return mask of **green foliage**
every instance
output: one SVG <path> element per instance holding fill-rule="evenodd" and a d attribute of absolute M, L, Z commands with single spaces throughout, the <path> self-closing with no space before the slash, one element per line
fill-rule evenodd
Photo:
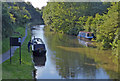
<path fill-rule="evenodd" d="M 11 3 L 4 2 L 2 6 L 2 28 L 3 34 L 2 34 L 3 36 L 1 37 L 6 38 L 12 35 L 13 33 L 14 30 L 15 32 L 16 27 L 23 26 L 23 28 L 25 24 L 29 22 L 31 22 L 35 24 L 44 24 L 43 20 L 42 19 L 42 13 L 40 9 L 36 8 L 34 8 L 30 2 L 24 3 L 26 2 L 22 2 L 16 3 L 17 2 Z"/>
<path fill-rule="evenodd" d="M 47 27 L 48 27 L 56 32 L 60 32 L 72 35 L 77 35 L 79 31 L 86 31 L 93 32 L 94 34 L 94 38 L 98 41 L 96 42 L 100 42 L 102 47 L 99 48 L 106 49 L 110 48 L 114 49 L 118 48 L 118 22 L 119 24 L 118 19 L 118 2 L 85 2 L 87 3 L 82 2 L 78 3 L 72 2 L 49 2 L 45 8 L 44 6 L 43 13 L 43 18 Z"/>
<path fill-rule="evenodd" d="M 3 2 L 2 5 L 2 39 L 4 46 L 2 46 L 3 48 L 3 52 L 6 52 L 9 48 L 9 37 L 12 36 L 16 36 L 14 32 L 20 33 L 21 34 L 25 34 L 22 32 L 26 29 L 24 27 L 26 26 L 23 26 L 30 22 L 34 23 L 34 25 L 38 24 L 42 24 L 44 23 L 42 19 L 42 13 L 39 9 L 35 9 L 32 5 L 31 3 L 27 2 L 28 3 L 22 2 L 17 2 L 19 3 L 15 2 L 14 3 L 10 2 Z M 5 47 L 6 46 L 8 47 Z"/>
<path fill-rule="evenodd" d="M 2 41 L 2 54 L 6 52 L 6 50 L 7 52 L 9 48 L 10 50 L 10 39 L 8 38 L 4 38 Z M 23 38 L 25 35 L 25 28 L 23 27 L 17 27 L 15 30 L 15 32 L 20 32 L 22 35 Z M 20 36 L 15 34 L 14 34 L 13 36 Z"/>
<path fill-rule="evenodd" d="M 87 30 L 91 31 L 90 27 L 89 28 L 85 27 L 85 24 L 90 26 L 91 24 L 92 23 L 91 19 L 89 20 L 90 17 L 87 16 L 89 16 L 94 17 L 96 13 L 98 13 L 102 14 L 103 11 L 107 11 L 107 9 L 102 7 L 104 6 L 104 7 L 108 6 L 108 4 L 106 5 L 102 3 L 94 3 L 84 2 L 80 3 L 72 2 L 51 2 L 47 4 L 47 5 L 43 10 L 43 18 L 45 22 L 45 24 L 55 31 L 57 32 L 61 32 L 69 34 L 77 35 L 80 30 L 82 30 L 82 31 L 86 29 L 87 29 L 86 32 Z M 88 22 L 91 21 L 90 23 Z"/>
<path fill-rule="evenodd" d="M 118 37 L 118 3 L 112 3 L 112 6 L 109 8 L 107 9 L 109 10 L 108 13 L 103 16 L 104 20 L 103 24 L 100 25 L 99 28 L 98 34 L 99 33 L 98 35 L 101 35 L 98 37 L 102 37 L 102 41 L 100 38 L 100 42 L 101 41 L 103 46 L 105 49 L 110 48 L 112 47 L 113 49 L 116 48 L 116 44 L 119 44 L 117 43 Z M 97 36 L 98 39 L 97 39 L 99 42 L 99 39 Z"/>
<path fill-rule="evenodd" d="M 12 34 L 13 27 L 12 26 L 12 20 L 10 19 L 10 15 L 8 9 L 8 4 L 4 3 L 3 2 L 2 13 L 2 37 L 7 37 L 11 35 L 9 34 Z"/>
<path fill-rule="evenodd" d="M 42 11 L 38 8 L 34 8 L 32 4 L 29 2 L 25 3 L 23 2 L 19 5 L 21 6 L 25 6 L 25 9 L 28 10 L 31 15 L 31 17 L 30 22 L 35 23 L 33 25 L 39 24 L 37 25 L 41 24 L 44 24 L 44 22 L 42 18 Z"/>
<path fill-rule="evenodd" d="M 3 30 L 2 37 L 5 38 L 6 38 L 12 35 L 14 30 L 17 28 L 15 27 L 17 27 L 19 26 L 17 25 L 22 26 L 28 22 L 31 17 L 30 18 L 30 14 L 25 8 L 25 7 L 18 6 L 19 3 L 3 3 L 2 10 L 2 32 Z"/>

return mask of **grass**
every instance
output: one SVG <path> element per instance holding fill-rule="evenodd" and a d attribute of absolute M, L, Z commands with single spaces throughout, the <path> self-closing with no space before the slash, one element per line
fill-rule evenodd
<path fill-rule="evenodd" d="M 2 53 L 4 53 L 10 49 L 10 48 L 9 44 L 10 46 L 9 39 L 10 38 L 6 38 L 2 40 Z"/>
<path fill-rule="evenodd" d="M 10 48 L 10 41 L 9 37 L 7 38 L 2 39 L 2 54 L 9 50 Z M 25 35 L 25 28 L 23 27 L 16 27 L 18 28 L 14 31 L 19 32 L 22 34 L 22 37 L 26 36 Z M 13 35 L 13 36 L 17 36 L 18 38 L 18 35 L 14 34 Z M 0 52 L 0 54 L 1 54 L 1 53 Z"/>
<path fill-rule="evenodd" d="M 16 50 L 13 57 L 12 58 L 12 63 L 11 65 L 9 59 L 2 64 L 2 68 L 3 66 L 2 71 L 2 78 L 5 79 L 32 79 L 32 75 L 33 65 L 31 56 L 31 52 L 29 53 L 27 48 L 27 44 L 30 39 L 31 34 L 30 36 L 30 30 L 28 30 L 28 35 L 23 44 L 21 48 L 21 53 L 22 57 L 21 55 L 22 60 L 22 64 L 20 66 L 19 61 L 19 49 Z"/>

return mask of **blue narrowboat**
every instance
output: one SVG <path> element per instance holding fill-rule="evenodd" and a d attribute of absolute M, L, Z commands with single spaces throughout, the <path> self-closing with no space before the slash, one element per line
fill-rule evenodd
<path fill-rule="evenodd" d="M 86 39 L 91 40 L 94 36 L 95 35 L 91 32 L 80 31 L 77 37 L 81 39 Z"/>

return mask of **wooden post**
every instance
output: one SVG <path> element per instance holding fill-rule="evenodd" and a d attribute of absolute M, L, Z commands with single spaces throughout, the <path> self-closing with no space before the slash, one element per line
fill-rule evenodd
<path fill-rule="evenodd" d="M 20 65 L 21 63 L 21 45 L 20 43 L 19 51 L 20 55 L 19 53 L 20 57 Z"/>
<path fill-rule="evenodd" d="M 10 46 L 10 65 L 11 63 L 11 44 Z"/>
<path fill-rule="evenodd" d="M 11 63 L 11 36 L 10 38 L 10 65 Z"/>

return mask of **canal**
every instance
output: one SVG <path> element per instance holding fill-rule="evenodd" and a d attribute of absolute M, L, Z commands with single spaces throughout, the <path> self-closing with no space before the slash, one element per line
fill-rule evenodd
<path fill-rule="evenodd" d="M 116 58 L 111 56 L 112 52 L 111 50 L 108 51 L 98 50 L 95 48 L 91 46 L 89 46 L 90 42 L 86 42 L 82 40 L 77 39 L 77 37 L 73 36 L 66 35 L 58 33 L 48 32 L 44 32 L 43 27 L 44 29 L 44 25 L 40 25 L 39 27 L 38 25 L 36 30 L 32 30 L 32 38 L 37 37 L 41 38 L 44 42 L 46 46 L 47 52 L 46 51 L 46 56 L 37 57 L 33 57 L 33 60 L 35 64 L 34 66 L 36 70 L 34 72 L 34 77 L 37 79 L 117 79 L 118 73 L 118 66 Z"/>

